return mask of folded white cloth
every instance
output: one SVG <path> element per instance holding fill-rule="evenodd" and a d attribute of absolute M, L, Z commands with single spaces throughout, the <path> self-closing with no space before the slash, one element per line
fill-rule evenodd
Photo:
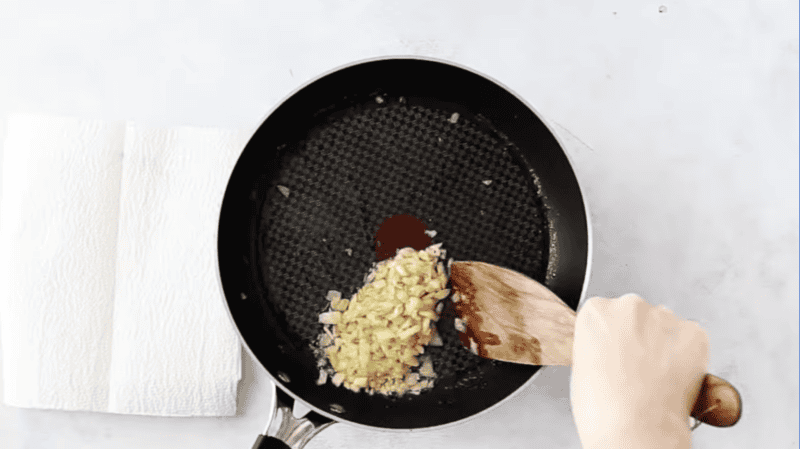
<path fill-rule="evenodd" d="M 216 235 L 220 205 L 229 176 L 251 133 L 244 131 L 185 127 L 169 129 L 151 128 L 131 123 L 48 117 L 20 114 L 9 116 L 4 150 L 2 199 L 0 203 L 0 342 L 3 358 L 4 403 L 10 406 L 170 416 L 228 416 L 236 413 L 236 388 L 241 376 L 241 348 L 235 329 L 228 319 L 216 271 Z"/>

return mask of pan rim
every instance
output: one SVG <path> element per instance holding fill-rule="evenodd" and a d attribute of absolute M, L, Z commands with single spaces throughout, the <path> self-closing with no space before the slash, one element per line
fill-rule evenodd
<path fill-rule="evenodd" d="M 368 63 L 390 60 L 416 60 L 433 62 L 458 68 L 475 74 L 495 84 L 506 91 L 527 107 L 545 126 L 557 142 L 562 150 L 573 173 L 580 192 L 586 218 L 587 240 L 587 257 L 583 283 L 576 310 L 579 310 L 586 299 L 587 290 L 590 279 L 593 255 L 593 236 L 590 212 L 585 193 L 574 167 L 574 162 L 566 150 L 562 139 L 549 122 L 528 102 L 515 91 L 495 78 L 470 67 L 457 62 L 435 57 L 416 55 L 383 55 L 353 61 L 337 66 L 303 82 L 273 105 L 250 132 L 251 137 L 268 118 L 280 107 L 299 92 L 322 78 L 350 67 Z M 266 373 L 272 385 L 272 397 L 270 401 L 270 418 L 265 428 L 269 428 L 277 406 L 277 388 L 281 389 L 295 401 L 299 401 L 308 409 L 337 423 L 341 423 L 367 430 L 396 433 L 419 433 L 440 430 L 465 424 L 502 406 L 532 384 L 546 366 L 541 367 L 529 379 L 510 394 L 491 406 L 477 413 L 449 423 L 426 427 L 400 429 L 361 424 L 343 418 L 310 404 L 282 385 L 258 359 L 248 345 L 235 321 L 227 301 L 222 283 L 218 253 L 215 258 L 217 282 L 226 313 L 244 348 Z M 214 231 L 215 242 L 219 242 L 219 226 Z M 215 251 L 219 251 L 215 244 Z"/>

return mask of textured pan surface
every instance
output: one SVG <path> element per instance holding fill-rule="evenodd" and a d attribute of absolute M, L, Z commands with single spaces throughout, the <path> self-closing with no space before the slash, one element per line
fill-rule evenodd
<path fill-rule="evenodd" d="M 548 258 L 548 233 L 546 215 L 529 170 L 521 164 L 517 151 L 509 141 L 464 117 L 453 118 L 452 112 L 411 105 L 404 99 L 381 98 L 381 102 L 356 106 L 334 117 L 288 151 L 274 184 L 288 188 L 289 196 L 272 187 L 263 206 L 259 231 L 259 261 L 274 309 L 287 334 L 307 349 L 322 329 L 317 316 L 328 306 L 324 298 L 328 289 L 338 290 L 348 297 L 360 287 L 375 258 L 373 236 L 384 218 L 406 212 L 419 218 L 437 233 L 433 241 L 443 243 L 448 255 L 458 260 L 480 260 L 510 268 L 543 282 Z M 483 372 L 503 369 L 504 362 L 491 362 L 462 349 L 448 309 L 438 327 L 445 344 L 442 348 L 428 347 L 439 379 L 436 388 L 471 389 L 485 387 Z"/>

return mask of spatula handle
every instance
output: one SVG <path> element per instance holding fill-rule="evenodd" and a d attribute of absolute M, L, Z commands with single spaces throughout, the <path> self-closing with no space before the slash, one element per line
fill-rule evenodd
<path fill-rule="evenodd" d="M 742 403 L 740 394 L 735 387 L 725 380 L 716 376 L 710 374 L 706 374 L 691 414 L 691 416 L 701 422 L 718 427 L 728 427 L 737 423 L 741 416 L 742 410 Z"/>

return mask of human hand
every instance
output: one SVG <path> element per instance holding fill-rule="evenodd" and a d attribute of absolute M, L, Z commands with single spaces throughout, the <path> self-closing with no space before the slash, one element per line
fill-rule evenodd
<path fill-rule="evenodd" d="M 636 295 L 628 294 L 617 299 L 591 298 L 578 312 L 574 336 L 571 387 L 571 400 L 574 419 L 584 449 L 607 448 L 691 448 L 691 432 L 688 425 L 688 419 L 705 375 L 708 361 L 708 337 L 697 323 L 681 319 L 663 306 L 652 306 Z"/>

